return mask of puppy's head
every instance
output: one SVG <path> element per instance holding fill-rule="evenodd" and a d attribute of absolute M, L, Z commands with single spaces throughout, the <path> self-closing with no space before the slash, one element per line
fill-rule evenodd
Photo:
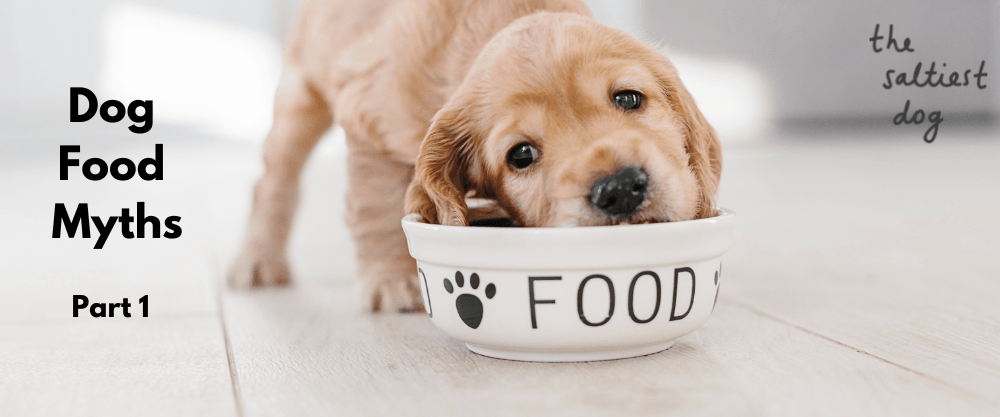
<path fill-rule="evenodd" d="M 721 171 L 720 147 L 715 132 L 702 116 L 671 63 L 662 55 L 623 32 L 599 24 L 587 17 L 570 14 L 539 13 L 518 20 L 496 35 L 481 52 L 462 84 L 435 116 L 422 145 L 416 165 L 416 174 L 407 194 L 407 212 L 421 214 L 428 222 L 451 225 L 468 225 L 466 197 L 494 199 L 513 221 L 524 226 L 577 226 L 676 221 L 714 216 L 714 200 Z"/>

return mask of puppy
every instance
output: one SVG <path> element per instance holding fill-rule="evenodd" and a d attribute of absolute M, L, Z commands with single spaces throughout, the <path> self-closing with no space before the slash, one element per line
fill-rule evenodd
<path fill-rule="evenodd" d="M 721 155 L 718 139 L 665 57 L 623 32 L 597 23 L 581 0 L 464 1 L 460 0 L 307 0 L 286 47 L 287 73 L 276 94 L 274 124 L 264 144 L 265 172 L 256 184 L 247 240 L 228 277 L 233 287 L 280 285 L 290 281 L 285 249 L 297 199 L 299 173 L 316 141 L 334 122 L 346 129 L 349 182 L 347 217 L 357 248 L 357 267 L 364 291 L 364 303 L 374 311 L 421 309 L 415 262 L 409 255 L 399 219 L 406 213 L 417 213 L 430 223 L 464 226 L 478 214 L 467 205 L 472 197 L 494 203 L 482 213 L 503 213 L 519 225 L 531 227 L 604 225 L 677 221 L 714 216 L 715 196 L 721 172 Z"/>

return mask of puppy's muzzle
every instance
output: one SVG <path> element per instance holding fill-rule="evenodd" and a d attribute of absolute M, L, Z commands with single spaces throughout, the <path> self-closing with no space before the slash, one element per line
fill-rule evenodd
<path fill-rule="evenodd" d="M 614 218 L 627 218 L 635 212 L 645 199 L 648 188 L 648 177 L 640 168 L 629 166 L 613 174 L 596 181 L 592 188 L 589 198 L 591 205 L 600 211 Z"/>

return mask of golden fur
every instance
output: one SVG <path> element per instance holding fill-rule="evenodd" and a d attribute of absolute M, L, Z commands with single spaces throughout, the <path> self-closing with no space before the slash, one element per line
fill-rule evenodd
<path fill-rule="evenodd" d="M 305 160 L 320 136 L 335 122 L 346 130 L 349 153 L 348 221 L 356 243 L 365 304 L 375 311 L 421 308 L 414 261 L 409 256 L 399 220 L 406 213 L 419 213 L 429 222 L 463 226 L 479 214 L 468 208 L 468 197 L 495 202 L 482 212 L 502 212 L 523 226 L 578 226 L 618 223 L 587 205 L 593 183 L 625 166 L 640 166 L 649 178 L 649 194 L 628 223 L 675 221 L 712 216 L 721 167 L 721 154 L 715 132 L 700 113 L 668 59 L 625 33 L 596 23 L 581 0 L 462 1 L 458 0 L 307 0 L 286 48 L 288 72 L 276 96 L 274 125 L 264 145 L 265 172 L 256 185 L 247 241 L 231 272 L 230 283 L 235 286 L 282 284 L 290 279 L 284 251 L 297 198 L 298 177 Z M 505 163 L 509 148 L 524 141 L 534 144 L 541 152 L 537 163 L 517 171 Z M 644 96 L 642 107 L 628 112 L 615 107 L 611 96 L 621 90 L 636 90 Z"/>

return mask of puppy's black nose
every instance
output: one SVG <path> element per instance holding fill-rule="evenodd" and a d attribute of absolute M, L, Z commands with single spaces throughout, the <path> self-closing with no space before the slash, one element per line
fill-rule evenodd
<path fill-rule="evenodd" d="M 591 204 L 596 208 L 612 217 L 625 217 L 634 213 L 644 200 L 648 189 L 648 180 L 646 174 L 637 167 L 629 166 L 616 173 L 599 180 L 593 185 L 589 199 Z"/>

